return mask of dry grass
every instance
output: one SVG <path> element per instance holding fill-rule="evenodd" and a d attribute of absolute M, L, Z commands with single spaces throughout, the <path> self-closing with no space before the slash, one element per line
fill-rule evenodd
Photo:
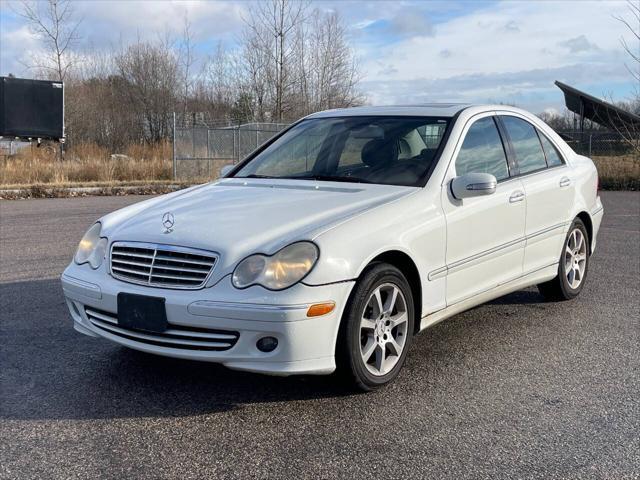
<path fill-rule="evenodd" d="M 79 144 L 69 149 L 66 153 L 64 162 L 57 160 L 52 148 L 25 148 L 16 155 L 0 159 L 0 189 L 15 189 L 29 186 L 58 187 L 56 188 L 86 186 L 114 187 L 128 185 L 169 184 L 172 180 L 172 146 L 168 141 L 153 145 L 133 144 L 114 158 L 109 151 L 93 144 Z M 597 156 L 593 158 L 598 168 L 601 188 L 613 190 L 640 190 L 640 154 L 616 156 Z M 207 181 L 209 175 L 216 177 L 221 167 L 229 161 L 199 162 L 190 161 L 188 165 L 193 171 L 186 171 L 191 177 L 183 179 L 192 183 L 199 183 Z"/>
<path fill-rule="evenodd" d="M 593 160 L 597 167 L 599 176 L 600 188 L 607 190 L 640 190 L 640 155 L 636 154 L 631 155 L 613 156 L 594 156 Z"/>
<path fill-rule="evenodd" d="M 0 160 L 0 187 L 40 184 L 52 185 L 75 184 L 86 184 L 92 182 L 104 182 L 110 184 L 120 182 L 145 182 L 172 179 L 171 145 L 168 141 L 154 145 L 132 145 L 114 158 L 108 150 L 92 144 L 79 144 L 69 149 L 66 153 L 64 161 L 57 160 L 49 148 L 25 148 L 16 155 Z"/>
<path fill-rule="evenodd" d="M 27 186 L 23 185 L 16 189 L 0 189 L 0 200 L 22 199 L 29 198 L 58 198 L 90 196 L 108 196 L 131 195 L 155 195 L 167 193 L 179 190 L 190 186 L 190 184 L 170 182 L 145 182 L 141 185 L 121 184 L 100 185 L 94 184 L 90 186 L 79 187 L 74 184 L 72 189 L 63 185 L 39 184 L 35 184 Z"/>

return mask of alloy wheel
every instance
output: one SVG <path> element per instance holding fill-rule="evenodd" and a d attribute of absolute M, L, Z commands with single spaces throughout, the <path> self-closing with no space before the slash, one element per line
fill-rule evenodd
<path fill-rule="evenodd" d="M 364 363 L 368 371 L 375 376 L 383 376 L 392 370 L 400 358 L 407 342 L 408 315 L 405 297 L 399 287 L 390 283 L 386 283 L 377 287 L 371 294 L 365 306 L 360 325 L 360 352 Z"/>
<path fill-rule="evenodd" d="M 574 228 L 570 235 L 565 248 L 565 272 L 569 286 L 573 289 L 577 289 L 582 282 L 586 270 L 587 254 L 587 244 L 583 232 L 578 228 Z"/>

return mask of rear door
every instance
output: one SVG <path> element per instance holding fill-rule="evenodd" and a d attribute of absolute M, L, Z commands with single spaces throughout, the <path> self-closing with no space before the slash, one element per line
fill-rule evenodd
<path fill-rule="evenodd" d="M 568 168 L 557 147 L 533 125 L 523 118 L 512 115 L 500 115 L 500 119 L 509 139 L 526 196 L 527 202 L 525 229 L 526 242 L 523 269 L 524 274 L 558 263 L 563 243 L 566 225 L 570 218 L 574 195 L 573 179 Z"/>
<path fill-rule="evenodd" d="M 464 129 L 461 142 L 447 173 L 442 190 L 442 203 L 446 218 L 447 230 L 446 262 L 447 266 L 447 304 L 451 305 L 521 276 L 524 251 L 525 208 L 526 202 L 523 188 L 519 178 L 512 178 L 505 150 L 505 145 L 492 114 L 488 113 L 474 118 Z M 450 182 L 455 176 L 474 172 L 492 173 L 498 181 L 496 193 L 486 196 L 457 200 L 451 195 Z"/>

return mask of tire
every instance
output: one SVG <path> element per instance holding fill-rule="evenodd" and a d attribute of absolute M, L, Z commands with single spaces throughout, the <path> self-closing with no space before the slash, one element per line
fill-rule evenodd
<path fill-rule="evenodd" d="M 405 361 L 414 331 L 414 303 L 410 286 L 401 271 L 392 265 L 384 263 L 376 263 L 367 267 L 359 279 L 351 294 L 342 319 L 338 344 L 337 356 L 338 370 L 344 374 L 351 384 L 364 391 L 370 391 L 387 384 L 397 377 Z M 379 306 L 382 303 L 382 312 Z"/>
<path fill-rule="evenodd" d="M 553 279 L 549 281 L 538 285 L 539 292 L 549 301 L 560 301 L 573 299 L 580 293 L 586 281 L 588 272 L 590 256 L 590 241 L 587 230 L 581 219 L 577 218 L 573 221 L 564 242 L 558 268 L 558 275 Z"/>

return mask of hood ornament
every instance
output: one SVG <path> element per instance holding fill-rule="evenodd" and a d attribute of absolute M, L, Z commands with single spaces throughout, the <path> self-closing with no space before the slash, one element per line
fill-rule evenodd
<path fill-rule="evenodd" d="M 163 214 L 162 220 L 162 224 L 165 229 L 164 234 L 168 234 L 172 232 L 174 227 L 175 221 L 174 215 L 170 212 L 167 212 Z"/>

